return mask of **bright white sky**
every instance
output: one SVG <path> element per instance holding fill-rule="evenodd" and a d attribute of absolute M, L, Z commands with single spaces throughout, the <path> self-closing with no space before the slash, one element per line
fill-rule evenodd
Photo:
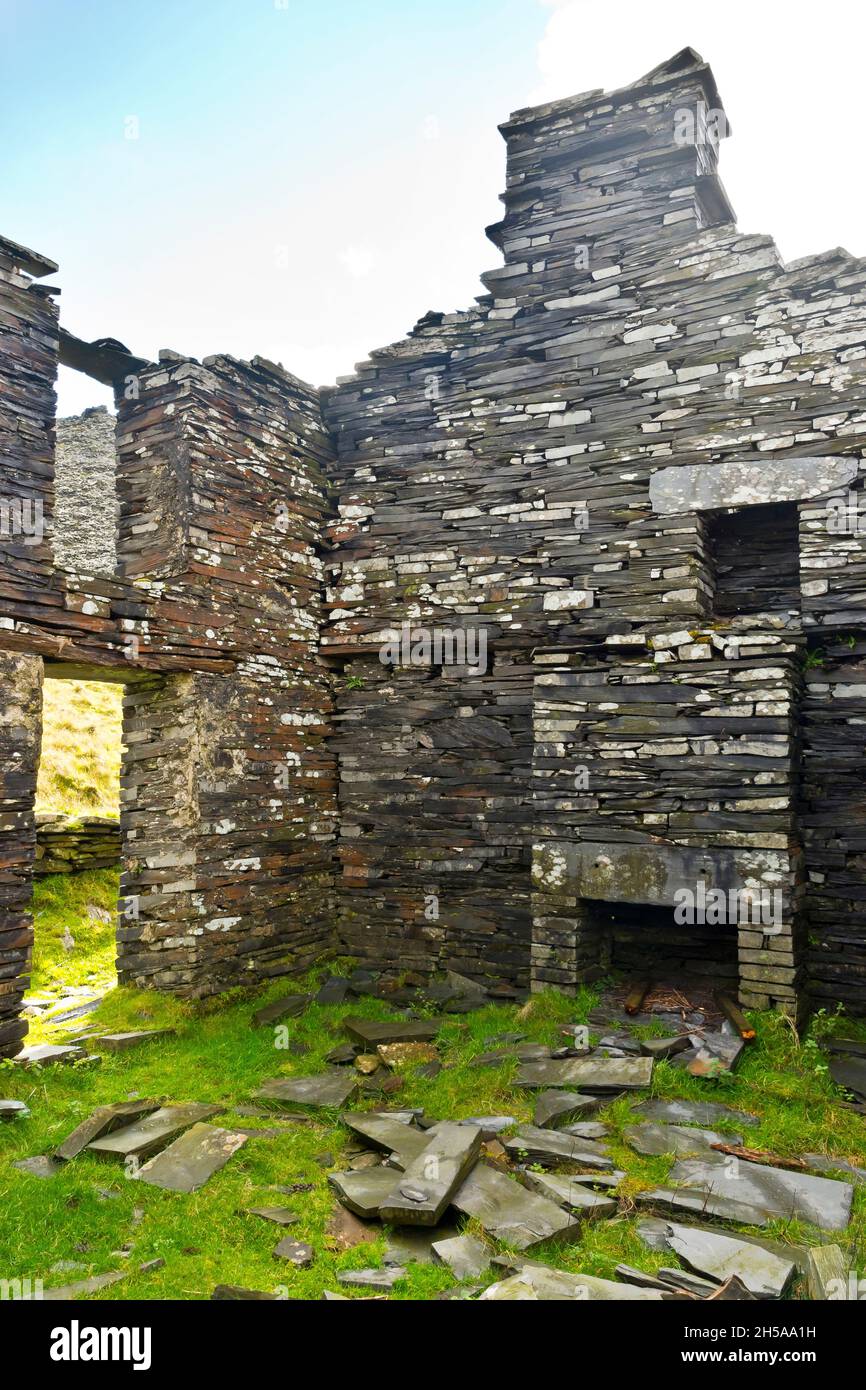
<path fill-rule="evenodd" d="M 512 109 L 594 88 L 625 85 L 689 43 L 712 64 L 734 133 L 722 146 L 720 172 L 744 232 L 773 233 L 786 260 L 840 245 L 864 255 L 864 6 L 839 0 L 814 5 L 748 0 L 686 5 L 680 0 L 440 0 L 433 6 L 399 0 L 156 0 L 133 6 L 90 0 L 0 0 L 0 23 L 11 14 L 9 105 L 15 101 L 2 231 L 61 262 L 63 324 L 83 337 L 116 336 L 145 356 L 165 346 L 199 357 L 217 351 L 271 357 L 316 385 L 334 381 L 374 348 L 400 338 L 426 310 L 464 308 L 483 290 L 477 277 L 501 259 L 482 230 L 500 217 L 506 149 L 495 127 Z M 60 414 L 76 412 L 109 396 L 78 373 L 61 373 Z M 123 139 L 124 120 L 133 113 L 141 120 L 138 141 Z"/>

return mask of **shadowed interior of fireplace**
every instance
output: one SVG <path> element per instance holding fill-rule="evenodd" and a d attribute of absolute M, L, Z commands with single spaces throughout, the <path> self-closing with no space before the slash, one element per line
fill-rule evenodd
<path fill-rule="evenodd" d="M 695 983 L 735 993 L 738 980 L 737 925 L 681 924 L 676 921 L 673 906 L 586 901 L 587 928 L 598 936 L 601 963 L 606 969 L 668 985 Z"/>

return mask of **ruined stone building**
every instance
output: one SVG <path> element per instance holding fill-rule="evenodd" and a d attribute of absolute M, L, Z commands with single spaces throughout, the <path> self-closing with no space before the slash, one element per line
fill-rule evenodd
<path fill-rule="evenodd" d="M 735 984 L 746 1007 L 866 1003 L 866 524 L 861 525 L 866 392 L 866 265 L 840 248 L 784 265 L 770 236 L 739 233 L 716 167 L 724 111 L 709 66 L 687 49 L 630 86 L 516 112 L 502 127 L 508 159 L 503 219 L 487 230 L 504 263 L 482 277 L 487 292 L 465 313 L 427 313 L 405 340 L 374 352 L 352 375 L 320 393 L 267 360 L 136 358 L 111 339 L 87 345 L 60 328 L 46 257 L 0 241 L 0 435 L 3 473 L 0 539 L 0 1054 L 16 1052 L 27 1027 L 18 1017 L 31 943 L 30 899 L 42 676 L 116 680 L 125 684 L 121 813 L 123 864 L 118 966 L 121 982 L 199 995 L 297 970 L 333 948 L 396 970 L 454 968 L 470 975 L 570 989 L 613 968 Z M 78 427 L 55 454 L 55 377 L 59 360 L 116 388 L 116 469 L 87 492 L 88 442 Z M 680 892 L 774 895 L 773 921 L 677 919 Z"/>

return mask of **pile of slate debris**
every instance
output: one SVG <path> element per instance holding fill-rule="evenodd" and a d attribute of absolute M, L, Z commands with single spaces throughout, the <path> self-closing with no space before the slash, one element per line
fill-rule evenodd
<path fill-rule="evenodd" d="M 340 1272 L 339 1285 L 382 1299 L 406 1274 L 410 1261 L 447 1265 L 458 1282 L 439 1298 L 491 1300 L 740 1300 L 781 1298 L 794 1291 L 815 1299 L 854 1299 L 847 1254 L 834 1242 L 805 1247 L 724 1229 L 724 1222 L 759 1228 L 778 1218 L 799 1220 L 827 1233 L 847 1230 L 855 1184 L 866 1182 L 866 1171 L 839 1157 L 811 1153 L 788 1161 L 746 1146 L 743 1132 L 759 1123 L 759 1117 L 717 1102 L 643 1099 L 632 1107 L 638 1119 L 622 1137 L 639 1155 L 676 1155 L 666 1186 L 635 1194 L 622 1210 L 616 1192 L 626 1174 L 613 1166 L 599 1113 L 612 1099 L 648 1091 L 656 1058 L 700 1077 L 734 1069 L 745 1044 L 730 1021 L 709 1025 L 708 1011 L 690 1006 L 641 1012 L 607 1000 L 588 1017 L 605 1035 L 591 1048 L 580 1025 L 563 1026 L 561 1046 L 530 1044 L 520 1032 L 497 1035 L 471 1065 L 485 1067 L 516 1059 L 515 1089 L 534 1093 L 533 1124 L 520 1124 L 510 1115 L 434 1119 L 418 1109 L 350 1109 L 371 1094 L 386 1100 L 404 1084 L 399 1071 L 408 1065 L 431 1077 L 443 1069 L 435 1040 L 444 1020 L 428 1013 L 460 1014 L 518 994 L 507 985 L 490 990 L 452 973 L 442 982 L 392 983 L 361 969 L 348 978 L 328 977 L 317 994 L 289 995 L 253 1013 L 253 1027 L 279 1027 L 313 1003 L 343 1005 L 349 995 L 376 995 L 399 1010 L 387 1022 L 348 1015 L 341 1023 L 348 1040 L 331 1050 L 324 1073 L 268 1080 L 236 1114 L 304 1123 L 313 1111 L 337 1112 L 353 1140 L 345 1170 L 328 1175 L 339 1204 L 328 1229 L 330 1247 L 343 1249 L 374 1240 L 385 1222 L 390 1240 L 381 1267 Z M 227 1129 L 208 1123 L 224 1107 L 134 1099 L 97 1109 L 53 1152 L 14 1165 L 45 1178 L 85 1151 L 116 1161 L 137 1181 L 178 1192 L 195 1192 L 252 1137 L 276 1137 L 283 1129 Z M 678 1256 L 685 1268 L 661 1267 L 655 1276 L 618 1264 L 615 1280 L 563 1271 L 531 1257 L 545 1241 L 580 1242 L 584 1222 L 620 1217 L 635 1205 L 646 1212 L 636 1232 L 649 1248 Z M 856 1096 L 847 1106 L 866 1115 L 866 1044 L 836 1039 L 826 1041 L 832 1077 Z M 316 1260 L 313 1247 L 284 1235 L 273 1254 L 298 1269 Z M 125 1276 L 121 1272 L 93 1277 L 43 1295 L 55 1299 L 90 1293 Z M 165 1036 L 166 1029 L 98 1037 L 99 1045 L 118 1050 Z M 289 1206 L 259 1206 L 244 1211 L 284 1228 L 301 1219 Z M 213 1299 L 278 1299 L 283 1295 L 220 1284 Z M 60 1047 L 31 1048 L 18 1059 L 26 1067 L 62 1060 Z M 651 1022 L 669 1025 L 670 1036 L 639 1040 L 632 1029 Z M 27 1107 L 19 1101 L 0 1101 L 0 1121 L 27 1118 Z M 311 1190 L 308 1183 L 279 1188 L 286 1195 Z M 470 1218 L 477 1235 L 460 1230 L 461 1218 Z M 346 1299 L 344 1292 L 326 1291 L 325 1300 Z M 295 1041 L 288 1051 L 300 1056 L 308 1049 Z"/>

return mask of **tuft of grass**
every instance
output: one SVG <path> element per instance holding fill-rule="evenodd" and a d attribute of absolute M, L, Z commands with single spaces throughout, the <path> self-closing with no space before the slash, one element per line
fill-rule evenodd
<path fill-rule="evenodd" d="M 43 727 L 41 756 L 38 776 L 36 807 L 38 812 L 61 812 L 71 815 L 117 816 L 119 809 L 119 783 L 121 756 L 122 687 L 108 682 L 46 679 L 43 685 Z"/>

